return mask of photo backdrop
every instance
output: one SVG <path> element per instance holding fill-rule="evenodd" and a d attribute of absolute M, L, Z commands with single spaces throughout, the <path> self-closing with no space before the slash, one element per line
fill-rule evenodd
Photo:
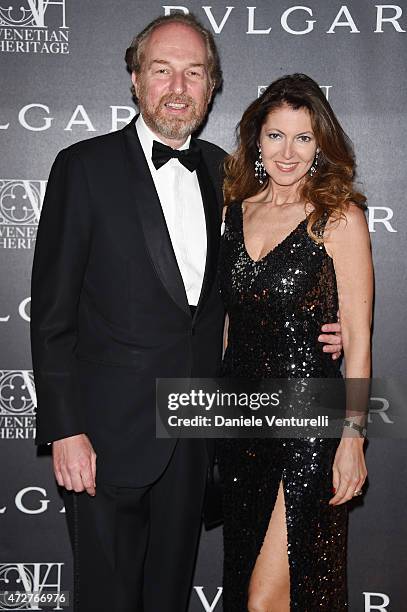
<path fill-rule="evenodd" d="M 215 0 L 210 5 L 184 0 L 180 5 L 166 5 L 154 0 L 0 0 L 0 134 L 2 154 L 0 164 L 0 471 L 0 592 L 7 588 L 70 590 L 72 565 L 62 502 L 52 475 L 51 460 L 46 449 L 36 449 L 33 443 L 35 428 L 35 393 L 29 347 L 30 273 L 37 226 L 50 166 L 58 151 L 71 143 L 122 128 L 136 112 L 130 93 L 130 80 L 122 57 L 133 36 L 153 18 L 176 9 L 194 12 L 214 33 L 221 55 L 224 74 L 224 88 L 217 96 L 201 136 L 229 150 L 234 146 L 234 128 L 246 106 L 276 77 L 299 71 L 312 76 L 320 85 L 353 142 L 357 153 L 359 187 L 368 195 L 368 218 L 375 264 L 376 288 L 373 348 L 374 376 L 403 380 L 407 355 L 405 327 L 406 281 L 406 243 L 407 81 L 406 77 L 407 3 L 379 4 L 371 0 L 331 1 L 307 0 L 301 5 L 285 0 L 257 0 L 256 4 L 238 1 L 229 4 Z M 366 494 L 353 503 L 350 515 L 349 560 L 350 611 L 401 611 L 407 609 L 406 570 L 406 440 L 372 440 L 367 445 L 368 484 Z M 221 612 L 221 529 L 203 533 L 189 611 Z M 378 417 L 390 428 L 395 425 L 384 415 L 389 403 L 387 397 L 376 397 Z"/>

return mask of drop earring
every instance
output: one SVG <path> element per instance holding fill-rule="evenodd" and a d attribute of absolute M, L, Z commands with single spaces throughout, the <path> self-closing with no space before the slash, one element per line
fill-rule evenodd
<path fill-rule="evenodd" d="M 261 152 L 261 148 L 259 145 L 258 150 L 258 158 L 255 162 L 255 170 L 254 174 L 260 185 L 263 185 L 265 178 L 266 180 L 267 173 L 263 163 Z"/>
<path fill-rule="evenodd" d="M 317 149 L 316 152 L 314 160 L 309 170 L 309 173 L 311 177 L 313 177 L 317 171 L 318 162 L 319 156 L 319 149 Z"/>

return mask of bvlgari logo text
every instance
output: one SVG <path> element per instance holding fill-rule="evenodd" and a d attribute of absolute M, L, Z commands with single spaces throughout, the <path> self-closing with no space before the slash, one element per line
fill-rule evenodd
<path fill-rule="evenodd" d="M 12 315 L 7 312 L 7 308 L 3 304 L 0 310 L 0 323 L 6 323 L 18 317 L 18 316 L 24 321 L 28 323 L 30 322 L 30 315 L 31 297 L 26 297 L 19 302 L 15 312 L 12 306 L 13 313 Z M 1 226 L 0 231 L 1 233 Z"/>
<path fill-rule="evenodd" d="M 46 489 L 42 487 L 31 485 L 23 488 L 14 493 L 6 492 L 3 487 L 0 493 L 0 516 L 15 510 L 27 515 L 38 515 L 48 511 L 48 508 L 51 504 L 55 513 L 60 514 L 65 514 L 65 508 L 63 504 L 61 507 L 60 498 L 55 504 L 55 490 L 53 496 L 49 497 Z"/>
<path fill-rule="evenodd" d="M 0 5 L 0 51 L 11 53 L 69 54 L 69 29 L 66 22 L 65 0 L 19 0 L 15 0 L 15 4 L 9 5 L 5 9 Z"/>
<path fill-rule="evenodd" d="M 355 34 L 367 29 L 377 34 L 382 34 L 386 32 L 395 32 L 402 33 L 406 32 L 406 23 L 401 5 L 385 4 L 371 5 L 370 11 L 375 11 L 375 19 L 368 18 L 365 23 L 361 23 L 360 16 L 356 17 L 348 6 L 330 2 L 327 6 L 327 14 L 322 21 L 315 13 L 315 9 L 305 5 L 291 6 L 277 16 L 273 10 L 273 3 L 267 3 L 267 7 L 246 6 L 245 25 L 245 32 L 249 35 L 271 35 L 279 26 L 286 32 L 295 36 L 311 34 L 315 28 L 328 34 L 336 34 L 340 32 Z M 235 6 L 216 7 L 214 10 L 212 6 L 201 6 L 207 21 L 215 34 L 221 34 L 234 19 L 243 12 L 240 6 L 235 13 Z M 183 11 L 186 15 L 190 10 L 183 5 L 162 5 L 166 16 L 175 11 Z"/>
<path fill-rule="evenodd" d="M 210 597 L 206 594 L 203 586 L 194 586 L 193 589 L 199 600 L 202 605 L 204 612 L 214 612 L 221 600 L 222 594 L 222 587 L 217 587 L 217 592 Z"/>
<path fill-rule="evenodd" d="M 31 132 L 41 132 L 49 130 L 54 125 L 55 117 L 51 116 L 57 111 L 51 109 L 48 105 L 40 103 L 31 103 L 25 105 L 18 110 L 13 122 L 10 122 L 10 117 L 0 117 L 0 130 L 7 130 L 11 127 L 18 125 Z M 82 104 L 78 104 L 73 111 L 69 111 L 63 119 L 63 131 L 71 132 L 79 128 L 88 132 L 95 132 L 106 128 L 97 124 L 94 118 Z M 134 107 L 122 105 L 110 105 L 110 131 L 113 132 L 123 127 L 129 123 L 135 115 L 136 111 Z"/>
<path fill-rule="evenodd" d="M 390 604 L 390 597 L 386 593 L 378 592 L 363 592 L 364 600 L 364 612 L 387 612 L 391 609 L 388 607 Z"/>

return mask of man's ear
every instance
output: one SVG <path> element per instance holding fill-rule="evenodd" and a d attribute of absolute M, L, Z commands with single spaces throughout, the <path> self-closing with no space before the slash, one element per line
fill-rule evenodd
<path fill-rule="evenodd" d="M 131 74 L 131 79 L 136 92 L 136 96 L 138 99 L 138 77 L 134 70 Z"/>
<path fill-rule="evenodd" d="M 208 104 L 210 103 L 212 99 L 214 94 L 215 85 L 214 83 L 209 86 L 208 99 Z"/>

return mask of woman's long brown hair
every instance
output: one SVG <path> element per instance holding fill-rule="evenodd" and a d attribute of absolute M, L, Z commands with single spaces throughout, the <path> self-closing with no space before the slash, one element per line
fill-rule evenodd
<path fill-rule="evenodd" d="M 270 85 L 259 98 L 250 104 L 237 127 L 237 150 L 226 158 L 225 165 L 224 197 L 226 206 L 233 201 L 241 201 L 266 189 L 269 178 L 261 186 L 254 175 L 254 165 L 258 155 L 258 145 L 261 129 L 269 113 L 286 104 L 295 109 L 304 108 L 309 111 L 313 130 L 320 151 L 317 170 L 314 176 L 307 175 L 300 194 L 304 201 L 312 204 L 315 210 L 309 215 L 308 232 L 315 240 L 319 239 L 311 229 L 326 212 L 334 219 L 340 219 L 351 201 L 365 209 L 366 197 L 354 188 L 355 164 L 352 143 L 340 125 L 329 103 L 316 82 L 305 74 L 294 74 L 279 78 Z"/>

